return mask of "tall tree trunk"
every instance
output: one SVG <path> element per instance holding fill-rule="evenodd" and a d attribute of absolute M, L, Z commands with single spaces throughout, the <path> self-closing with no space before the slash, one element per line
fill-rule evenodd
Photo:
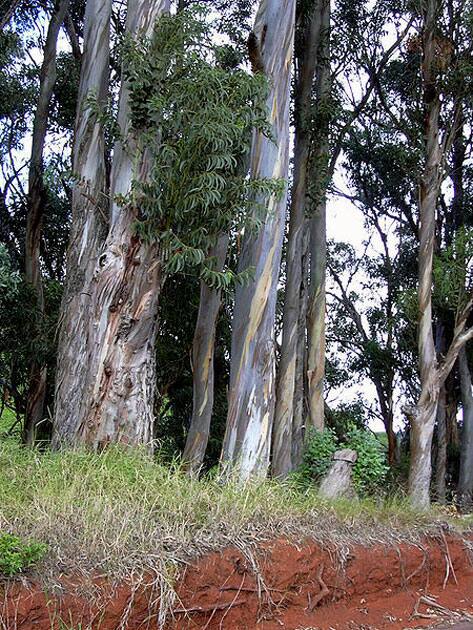
<path fill-rule="evenodd" d="M 239 477 L 244 480 L 255 474 L 265 474 L 268 468 L 274 410 L 275 368 L 274 330 L 277 289 L 286 211 L 286 191 L 278 198 L 272 196 L 269 201 L 265 223 L 257 235 L 246 235 L 240 262 L 242 268 L 255 267 L 255 279 L 246 286 L 237 288 L 233 320 L 232 351 L 228 418 L 222 453 L 222 461 L 233 465 L 238 471 Z M 270 84 L 267 105 L 273 138 L 269 139 L 260 133 L 254 133 L 250 166 L 251 176 L 257 178 L 286 179 L 288 174 L 289 142 L 289 97 L 295 14 L 295 0 L 260 0 L 254 28 L 249 40 L 253 68 L 266 74 Z"/>
<path fill-rule="evenodd" d="M 138 139 L 130 126 L 129 92 L 126 83 L 122 83 L 119 102 L 118 121 L 122 139 L 115 145 L 111 175 L 111 196 L 112 202 L 109 232 L 95 268 L 92 290 L 92 317 L 89 332 L 92 341 L 89 346 L 87 378 L 84 397 L 79 416 L 78 440 L 94 449 L 100 449 L 113 442 L 152 446 L 156 384 L 155 347 L 159 298 L 162 285 L 162 268 L 160 251 L 156 242 L 144 242 L 136 235 L 134 227 L 139 210 L 130 203 L 122 207 L 117 202 L 117 195 L 127 195 L 131 187 L 134 168 L 139 181 L 147 181 L 150 166 L 147 152 L 138 154 Z M 170 0 L 128 0 L 126 31 L 135 39 L 151 37 L 157 18 L 170 9 Z"/>
<path fill-rule="evenodd" d="M 183 455 L 183 460 L 187 469 L 191 475 L 198 475 L 203 463 L 209 437 L 214 398 L 214 353 L 217 319 L 221 304 L 221 290 L 209 287 L 201 280 L 199 309 L 193 342 L 192 355 L 193 383 L 193 408 L 190 426 Z M 215 246 L 208 255 L 216 258 L 216 267 L 218 271 L 222 270 L 225 262 L 228 246 L 228 236 L 222 235 Z"/>
<path fill-rule="evenodd" d="M 436 354 L 432 326 L 432 270 L 434 247 L 436 209 L 440 183 L 440 172 L 441 153 L 439 141 L 439 123 L 440 101 L 436 83 L 435 56 L 435 33 L 437 14 L 440 7 L 438 0 L 429 0 L 426 4 L 423 38 L 423 52 L 422 69 L 424 110 L 425 164 L 421 178 L 419 200 L 420 223 L 419 234 L 420 243 L 419 248 L 418 306 L 419 310 L 418 335 L 419 366 L 421 389 L 420 397 L 414 409 L 410 410 L 408 415 L 411 422 L 411 459 L 408 484 L 410 499 L 415 507 L 426 508 L 430 504 L 431 454 L 431 445 L 437 410 L 439 389 Z"/>
<path fill-rule="evenodd" d="M 311 96 L 317 60 L 324 0 L 313 1 L 312 9 L 303 11 L 297 16 L 301 26 L 296 31 L 295 49 L 296 65 L 295 106 L 295 133 L 294 166 L 286 263 L 286 276 L 281 353 L 278 371 L 273 437 L 272 470 L 273 476 L 284 477 L 292 470 L 292 439 L 294 412 L 294 401 L 299 334 L 300 294 L 302 275 L 302 241 L 306 207 L 307 185 L 310 139 L 310 109 L 313 105 Z"/>
<path fill-rule="evenodd" d="M 436 421 L 437 427 L 437 452 L 435 466 L 435 497 L 438 503 L 445 504 L 446 500 L 446 482 L 447 460 L 447 436 L 446 391 L 445 383 L 440 387 Z"/>
<path fill-rule="evenodd" d="M 326 199 L 328 155 L 328 122 L 327 115 L 331 86 L 330 53 L 329 49 L 330 39 L 330 1 L 323 0 L 322 33 L 318 64 L 316 93 L 317 107 L 320 113 L 320 128 L 314 139 L 316 145 L 311 159 L 313 179 L 312 199 L 316 200 L 310 224 L 310 250 L 311 254 L 308 317 L 308 391 L 310 424 L 318 430 L 324 430 L 324 399 L 323 395 L 325 372 L 325 321 L 326 299 Z"/>
<path fill-rule="evenodd" d="M 302 275 L 299 300 L 300 306 L 297 339 L 297 350 L 294 393 L 294 408 L 292 428 L 292 469 L 298 468 L 302 461 L 305 435 L 306 431 L 306 423 L 308 415 L 307 394 L 307 347 L 306 328 L 308 297 L 308 291 L 307 282 L 309 275 L 308 263 L 309 259 L 308 245 L 309 235 L 310 234 L 306 223 L 303 227 L 301 270 Z"/>
<path fill-rule="evenodd" d="M 160 254 L 157 243 L 140 241 L 134 230 L 138 209 L 129 204 L 121 208 L 117 201 L 117 195 L 126 195 L 131 189 L 133 168 L 139 180 L 146 181 L 150 166 L 147 154 L 138 154 L 138 140 L 130 126 L 129 95 L 126 83 L 122 83 L 120 94 L 118 120 L 121 138 L 114 150 L 111 177 L 110 195 L 112 200 L 108 235 L 96 261 L 90 288 L 90 320 L 87 327 L 85 355 L 75 358 L 85 365 L 82 394 L 75 425 L 67 438 L 68 443 L 82 443 L 99 450 L 112 442 L 151 445 L 156 385 L 155 354 L 158 303 L 162 280 Z M 169 0 L 142 0 L 135 2 L 128 2 L 126 30 L 134 38 L 151 36 L 157 18 L 169 9 Z"/>
<path fill-rule="evenodd" d="M 458 487 L 458 501 L 462 510 L 469 511 L 473 508 L 473 399 L 471 374 L 468 363 L 466 348 L 464 347 L 459 354 L 459 366 L 463 422 L 461 441 L 460 466 L 460 471 Z"/>
<path fill-rule="evenodd" d="M 57 41 L 60 28 L 69 5 L 69 0 L 57 0 L 54 6 L 53 13 L 48 27 L 40 75 L 40 90 L 33 125 L 33 135 L 29 174 L 28 202 L 25 247 L 25 280 L 34 288 L 37 316 L 40 320 L 44 315 L 44 300 L 40 259 L 42 227 L 46 201 L 46 193 L 43 180 L 44 173 L 43 152 L 47 131 L 50 105 L 56 78 Z M 31 364 L 27 398 L 23 440 L 31 445 L 35 438 L 36 427 L 43 417 L 46 390 L 47 368 L 42 362 L 35 358 Z"/>
<path fill-rule="evenodd" d="M 90 339 L 89 328 L 92 316 L 92 287 L 94 271 L 100 247 L 104 240 L 108 214 L 108 198 L 106 186 L 105 142 L 103 125 L 87 102 L 90 95 L 95 95 L 99 107 L 104 107 L 108 94 L 110 34 L 111 0 L 87 0 L 85 17 L 84 41 L 73 154 L 73 169 L 78 181 L 73 191 L 72 206 L 72 223 L 67 262 L 66 284 L 62 303 L 57 365 L 55 411 L 53 431 L 53 445 L 57 448 L 62 445 L 73 444 L 76 440 L 80 415 L 79 411 L 85 395 L 85 388 L 88 371 L 87 358 Z"/>

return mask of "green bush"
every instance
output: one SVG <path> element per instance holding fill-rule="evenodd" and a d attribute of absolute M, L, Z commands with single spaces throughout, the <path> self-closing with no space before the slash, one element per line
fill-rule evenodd
<path fill-rule="evenodd" d="M 326 429 L 321 432 L 311 430 L 307 437 L 306 445 L 302 463 L 294 477 L 297 482 L 307 485 L 320 480 L 329 469 L 333 454 L 336 450 L 345 448 L 354 449 L 357 453 L 358 457 L 353 469 L 353 481 L 358 494 L 364 496 L 378 492 L 383 486 L 389 469 L 386 460 L 386 454 L 381 443 L 377 440 L 376 436 L 369 431 L 350 424 L 347 429 L 343 440 L 339 440 L 332 429 Z"/>
<path fill-rule="evenodd" d="M 18 537 L 8 533 L 0 534 L 0 574 L 9 577 L 21 572 L 43 558 L 46 552 L 47 546 L 44 544 L 35 542 L 31 543 L 26 543 Z"/>
<path fill-rule="evenodd" d="M 367 430 L 353 426 L 349 426 L 343 447 L 352 449 L 356 451 L 358 456 L 357 460 L 353 468 L 353 479 L 355 487 L 358 493 L 362 495 L 373 494 L 379 491 L 382 487 L 386 479 L 389 468 L 386 461 L 386 454 L 382 446 L 374 434 Z"/>
<path fill-rule="evenodd" d="M 306 443 L 302 463 L 296 474 L 297 480 L 308 483 L 320 480 L 328 470 L 331 463 L 332 457 L 338 446 L 338 442 L 336 434 L 333 429 L 327 428 L 323 431 L 317 431 L 311 427 L 308 432 L 306 438 Z"/>

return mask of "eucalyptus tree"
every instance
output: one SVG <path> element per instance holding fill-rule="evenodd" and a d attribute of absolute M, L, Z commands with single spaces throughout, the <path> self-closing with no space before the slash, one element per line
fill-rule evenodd
<path fill-rule="evenodd" d="M 409 475 L 409 494 L 414 505 L 423 508 L 430 504 L 431 456 L 431 446 L 437 412 L 440 388 L 445 382 L 463 346 L 473 335 L 473 328 L 466 328 L 473 301 L 470 287 L 465 287 L 465 296 L 457 308 L 452 339 L 443 357 L 439 360 L 436 354 L 433 327 L 432 304 L 433 263 L 435 243 L 436 213 L 445 166 L 460 120 L 464 96 L 463 91 L 458 84 L 450 99 L 446 98 L 444 75 L 452 74 L 455 44 L 466 45 L 466 51 L 471 51 L 471 40 L 463 41 L 464 31 L 456 25 L 451 33 L 443 33 L 440 26 L 445 23 L 443 3 L 439 0 L 428 0 L 423 11 L 421 36 L 419 40 L 422 57 L 421 73 L 422 77 L 422 99 L 424 111 L 424 163 L 419 186 L 419 252 L 418 291 L 419 325 L 418 336 L 420 395 L 415 405 L 405 408 L 411 424 L 411 461 Z M 457 7 L 456 16 L 449 11 L 447 18 L 461 20 L 464 7 Z M 448 120 L 447 124 L 441 129 L 441 113 Z M 463 70 L 460 64 L 456 69 L 461 74 Z M 461 37 L 461 42 L 454 35 Z"/>
<path fill-rule="evenodd" d="M 112 159 L 108 233 L 95 258 L 95 266 L 90 287 L 90 312 L 84 352 L 74 360 L 85 367 L 80 406 L 73 428 L 56 423 L 56 442 L 84 443 L 96 449 L 114 441 L 151 444 L 156 386 L 155 346 L 159 300 L 164 282 L 171 274 L 193 270 L 212 286 L 228 280 L 243 281 L 247 273 L 235 276 L 228 270 L 217 272 L 207 254 L 220 235 L 245 224 L 252 224 L 246 209 L 250 193 L 264 196 L 275 188 L 273 184 L 259 179 L 249 180 L 241 174 L 240 161 L 247 151 L 250 131 L 254 126 L 264 132 L 268 129 L 260 102 L 267 88 L 263 77 L 253 77 L 241 69 L 227 70 L 216 63 L 220 49 L 213 41 L 208 14 L 202 8 L 183 10 L 175 16 L 166 15 L 170 6 L 165 2 L 142 2 L 129 4 L 123 52 L 122 82 L 119 101 L 117 140 Z"/>
<path fill-rule="evenodd" d="M 260 0 L 253 29 L 248 39 L 251 64 L 254 72 L 267 78 L 270 86 L 267 101 L 271 137 L 265 136 L 258 130 L 254 131 L 250 162 L 250 177 L 283 181 L 284 189 L 273 195 L 267 200 L 265 219 L 257 234 L 245 233 L 239 264 L 241 269 L 254 267 L 254 280 L 237 288 L 234 305 L 228 418 L 222 453 L 223 463 L 234 467 L 239 477 L 244 480 L 253 475 L 265 474 L 269 464 L 271 440 L 275 401 L 275 346 L 274 333 L 276 301 L 286 214 L 286 184 L 289 161 L 289 101 L 295 17 L 295 0 L 289 0 L 283 3 L 276 0 Z M 262 199 L 254 198 L 254 216 L 261 215 Z"/>
<path fill-rule="evenodd" d="M 409 28 L 401 22 L 396 25 L 397 35 L 393 44 L 385 49 L 381 43 L 386 24 L 395 21 L 383 2 L 376 3 L 374 8 L 364 4 L 349 7 L 344 3 L 336 4 L 331 16 L 330 3 L 320 0 L 299 4 L 296 46 L 295 121 L 295 156 L 286 263 L 286 278 L 281 359 L 278 371 L 278 388 L 275 427 L 273 467 L 276 475 L 285 475 L 294 465 L 290 458 L 292 433 L 296 442 L 301 442 L 306 424 L 322 430 L 324 424 L 325 332 L 326 288 L 326 194 L 351 127 L 372 100 L 375 86 L 388 62 L 398 49 Z M 361 94 L 344 94 L 344 88 L 354 80 L 360 80 L 364 71 L 367 84 Z M 296 459 L 302 445 L 294 443 Z"/>
<path fill-rule="evenodd" d="M 73 155 L 73 169 L 77 182 L 72 195 L 72 226 L 67 261 L 67 272 L 62 306 L 57 365 L 53 443 L 56 447 L 66 442 L 77 431 L 87 372 L 87 359 L 92 301 L 92 285 L 97 255 L 104 238 L 104 234 L 108 220 L 105 150 L 105 135 L 103 111 L 108 99 L 111 1 L 107 0 L 87 0 L 84 29 L 84 52 L 82 58 L 80 83 L 78 96 Z M 90 100 L 91 96 L 97 100 L 93 108 Z"/>
<path fill-rule="evenodd" d="M 458 485 L 458 501 L 460 508 L 466 511 L 470 511 L 473 504 L 473 406 L 472 380 L 470 362 L 466 348 L 465 347 L 460 350 L 458 361 L 459 367 L 462 408 L 462 431 L 460 461 L 460 469 Z"/>
<path fill-rule="evenodd" d="M 182 457 L 188 470 L 192 475 L 197 475 L 202 467 L 210 433 L 210 426 L 214 401 L 214 356 L 217 319 L 221 306 L 221 287 L 212 287 L 201 279 L 199 307 L 192 348 L 193 393 L 192 402 L 192 414 L 185 446 Z M 227 254 L 229 236 L 224 234 L 219 237 L 215 246 L 209 250 L 209 258 L 215 258 L 216 272 L 222 272 L 224 267 Z"/>
<path fill-rule="evenodd" d="M 299 331 L 299 323 L 302 275 L 303 232 L 306 215 L 307 181 L 312 120 L 314 79 L 321 47 L 321 41 L 325 36 L 327 7 L 328 3 L 324 0 L 316 2 L 298 2 L 296 9 L 294 102 L 294 131 L 295 135 L 291 200 L 289 211 L 289 227 L 286 262 L 286 278 L 284 298 L 283 325 L 281 352 L 278 370 L 272 451 L 272 475 L 280 477 L 285 476 L 292 468 L 292 437 L 295 411 L 294 406 L 299 335 L 305 336 L 305 331 Z"/>
<path fill-rule="evenodd" d="M 46 192 L 44 182 L 44 158 L 43 154 L 48 126 L 48 120 L 56 77 L 57 44 L 59 32 L 69 6 L 69 0 L 56 0 L 49 24 L 43 54 L 43 60 L 40 73 L 39 95 L 33 122 L 32 145 L 29 169 L 28 202 L 25 245 L 25 279 L 34 289 L 36 300 L 36 311 L 40 319 L 44 316 L 44 301 L 42 277 L 40 266 L 40 255 L 42 228 L 46 202 Z M 24 427 L 24 441 L 29 444 L 33 444 L 35 437 L 35 428 L 42 419 L 46 394 L 47 369 L 35 357 L 31 364 Z"/>

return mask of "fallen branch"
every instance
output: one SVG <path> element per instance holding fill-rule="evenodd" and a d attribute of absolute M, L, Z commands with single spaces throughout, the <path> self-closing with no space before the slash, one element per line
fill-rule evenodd
<path fill-rule="evenodd" d="M 447 615 L 452 615 L 454 612 L 437 603 L 433 597 L 425 596 L 421 596 L 416 603 L 411 618 L 417 617 L 426 619 L 437 618 L 439 615 L 433 612 L 431 613 L 421 613 L 418 608 L 423 604 L 429 608 L 438 610 L 440 614 Z"/>

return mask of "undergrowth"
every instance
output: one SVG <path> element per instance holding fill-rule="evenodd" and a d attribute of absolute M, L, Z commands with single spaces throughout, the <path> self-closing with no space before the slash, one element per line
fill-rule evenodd
<path fill-rule="evenodd" d="M 366 544 L 415 536 L 445 516 L 432 513 L 418 514 L 402 499 L 369 499 L 329 503 L 320 499 L 315 488 L 300 489 L 293 483 L 284 483 L 268 480 L 244 484 L 222 480 L 217 474 L 201 480 L 190 479 L 176 466 L 165 466 L 140 451 L 125 451 L 117 447 L 100 454 L 78 451 L 55 453 L 25 449 L 13 441 L 0 442 L 0 531 L 12 533 L 26 540 L 42 541 L 49 549 L 41 571 L 99 571 L 123 577 L 130 572 L 159 565 L 169 575 L 180 562 L 227 545 L 250 546 L 264 539 L 285 536 L 301 539 L 309 537 L 334 544 L 349 542 Z"/>
<path fill-rule="evenodd" d="M 27 542 L 12 534 L 4 533 L 0 533 L 0 575 L 11 577 L 25 570 L 43 558 L 47 550 L 47 545 L 36 542 Z"/>

